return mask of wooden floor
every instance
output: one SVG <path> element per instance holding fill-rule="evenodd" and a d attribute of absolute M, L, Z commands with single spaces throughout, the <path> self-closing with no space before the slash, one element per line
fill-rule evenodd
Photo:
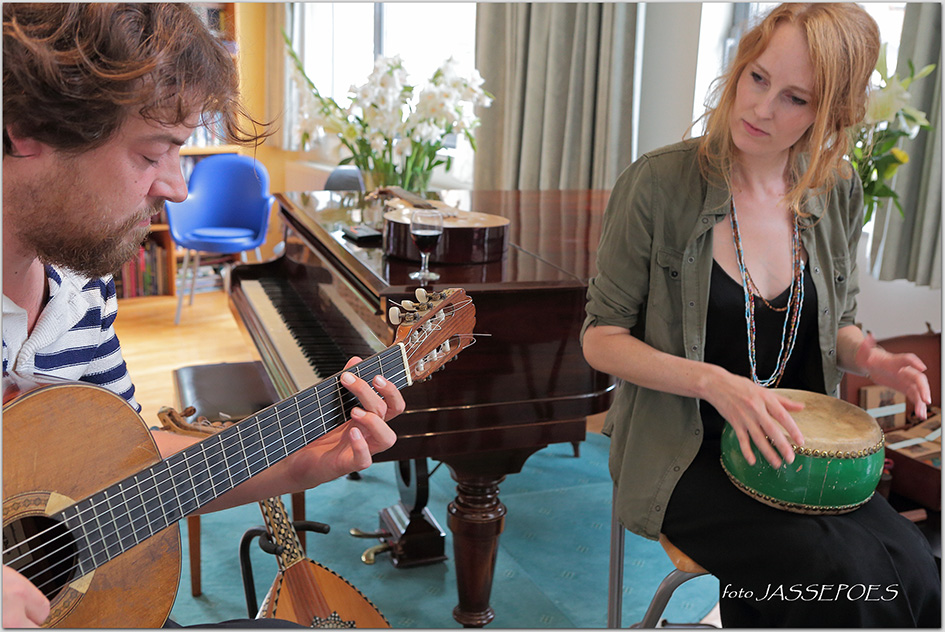
<path fill-rule="evenodd" d="M 184 366 L 225 362 L 240 362 L 260 359 L 255 348 L 230 311 L 227 298 L 223 291 L 195 294 L 193 306 L 184 301 L 180 325 L 174 326 L 177 298 L 168 296 L 121 299 L 115 327 L 133 380 L 136 386 L 136 398 L 142 406 L 142 416 L 149 425 L 157 423 L 157 411 L 163 406 L 176 406 L 172 374 L 173 370 Z"/>
<path fill-rule="evenodd" d="M 172 377 L 172 371 L 183 366 L 227 362 L 258 361 L 259 355 L 242 326 L 230 311 L 227 298 L 223 291 L 195 294 L 193 305 L 188 305 L 185 298 L 180 325 L 174 326 L 177 298 L 168 296 L 121 299 L 115 326 L 136 390 L 137 401 L 142 405 L 142 416 L 149 425 L 158 424 L 157 413 L 162 406 L 177 406 Z M 604 415 L 596 415 L 588 419 L 588 431 L 600 432 Z"/>

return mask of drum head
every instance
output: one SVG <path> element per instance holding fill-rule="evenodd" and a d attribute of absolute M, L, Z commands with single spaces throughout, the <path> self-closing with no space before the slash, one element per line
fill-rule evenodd
<path fill-rule="evenodd" d="M 805 405 L 804 409 L 790 413 L 803 434 L 805 441 L 802 447 L 811 450 L 827 450 L 837 452 L 857 452 L 875 447 L 883 438 L 882 430 L 874 419 L 864 410 L 845 401 L 819 393 L 790 389 L 771 389 L 775 392 Z"/>

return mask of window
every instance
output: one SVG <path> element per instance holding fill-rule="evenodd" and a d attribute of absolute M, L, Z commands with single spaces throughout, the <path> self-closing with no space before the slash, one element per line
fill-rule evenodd
<path fill-rule="evenodd" d="M 873 17 L 879 27 L 881 41 L 887 43 L 887 63 L 890 74 L 894 74 L 896 65 L 906 3 L 896 3 L 864 2 L 859 5 Z M 752 16 L 763 15 L 775 7 L 778 3 L 752 3 Z"/>
<path fill-rule="evenodd" d="M 739 40 L 743 32 L 780 3 L 703 3 L 702 8 L 702 17 L 693 114 L 693 120 L 699 119 L 705 111 L 705 103 L 712 81 L 722 73 L 735 54 Z M 865 2 L 860 4 L 876 21 L 879 27 L 881 41 L 887 44 L 887 62 L 889 74 L 895 74 L 895 70 L 906 4 L 896 3 Z M 693 129 L 692 133 L 695 137 L 705 131 L 701 121 Z M 878 82 L 878 74 L 874 79 Z"/>
<path fill-rule="evenodd" d="M 298 2 L 290 4 L 287 13 L 287 27 L 307 74 L 323 95 L 332 97 L 340 106 L 347 106 L 349 89 L 364 84 L 372 69 L 375 57 L 399 55 L 414 85 L 430 77 L 439 65 L 451 56 L 464 68 L 475 68 L 475 38 L 476 4 L 472 2 L 416 2 L 370 3 L 351 2 L 319 3 Z M 471 184 L 473 151 L 462 141 L 452 152 L 453 168 L 450 173 L 457 185 Z M 295 104 L 291 85 L 287 85 L 285 147 L 298 148 L 299 140 L 293 132 Z M 319 158 L 329 162 L 331 150 L 327 150 Z M 332 144 L 332 139 L 321 143 L 323 149 Z"/>

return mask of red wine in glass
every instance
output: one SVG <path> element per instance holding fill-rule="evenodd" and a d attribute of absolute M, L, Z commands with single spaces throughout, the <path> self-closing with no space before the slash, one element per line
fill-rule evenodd
<path fill-rule="evenodd" d="M 418 250 L 422 253 L 432 253 L 435 249 L 442 231 L 427 229 L 421 229 L 411 233 L 412 239 Z"/>
<path fill-rule="evenodd" d="M 410 279 L 422 281 L 436 281 L 440 275 L 429 270 L 429 257 L 434 250 L 443 231 L 443 215 L 435 209 L 417 209 L 411 214 L 410 229 L 412 239 L 421 255 L 421 269 L 408 275 Z"/>

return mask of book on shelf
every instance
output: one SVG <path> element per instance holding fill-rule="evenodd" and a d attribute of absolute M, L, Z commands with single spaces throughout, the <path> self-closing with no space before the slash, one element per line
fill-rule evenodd
<path fill-rule="evenodd" d="M 159 243 L 153 240 L 147 240 L 140 248 L 135 258 L 125 263 L 114 277 L 118 298 L 131 298 L 145 296 L 153 296 L 166 294 L 168 289 L 167 280 L 167 271 L 164 265 L 166 258 L 166 251 Z"/>

